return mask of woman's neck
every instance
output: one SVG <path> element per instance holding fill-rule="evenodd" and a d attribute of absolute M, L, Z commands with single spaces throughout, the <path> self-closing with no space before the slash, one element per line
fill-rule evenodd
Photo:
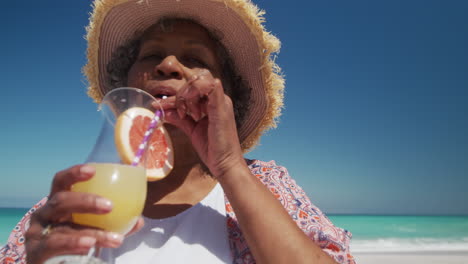
<path fill-rule="evenodd" d="M 190 149 L 187 151 L 181 154 L 186 157 L 176 157 L 175 161 L 182 161 L 178 164 L 176 163 L 174 168 L 168 176 L 160 181 L 152 182 L 148 182 L 147 197 L 143 215 L 149 218 L 159 219 L 174 216 L 191 207 L 205 198 L 218 182 L 211 177 L 208 171 L 195 153 L 195 157 Z"/>

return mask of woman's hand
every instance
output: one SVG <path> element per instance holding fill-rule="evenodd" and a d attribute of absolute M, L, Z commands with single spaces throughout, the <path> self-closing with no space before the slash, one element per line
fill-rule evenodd
<path fill-rule="evenodd" d="M 213 76 L 208 70 L 184 70 L 184 76 L 188 81 L 182 88 L 178 90 L 175 97 L 171 97 L 160 102 L 166 114 L 166 121 L 178 127 L 184 131 L 190 139 L 193 146 L 202 160 L 209 169 L 215 178 L 221 177 L 228 171 L 236 167 L 240 164 L 245 164 L 242 153 L 238 137 L 233 108 L 233 104 L 230 98 L 224 92 L 221 81 Z"/>
<path fill-rule="evenodd" d="M 31 218 L 30 226 L 25 235 L 26 244 L 27 263 L 32 264 L 42 263 L 48 259 L 55 256 L 69 254 L 87 254 L 88 250 L 94 246 L 115 248 L 120 246 L 123 240 L 122 235 L 93 228 L 76 225 L 72 223 L 72 213 L 80 213 L 103 214 L 109 213 L 112 209 L 112 205 L 110 201 L 97 195 L 87 193 L 71 192 L 70 188 L 75 183 L 88 180 L 94 175 L 95 171 L 94 167 L 83 165 L 77 165 L 56 174 L 53 181 L 48 202 L 41 208 L 34 212 Z M 133 232 L 139 229 L 143 226 L 143 220 L 140 218 L 133 230 Z"/>

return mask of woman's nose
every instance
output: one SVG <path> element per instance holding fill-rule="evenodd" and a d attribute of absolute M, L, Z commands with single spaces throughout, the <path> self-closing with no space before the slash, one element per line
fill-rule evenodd
<path fill-rule="evenodd" d="M 159 64 L 155 66 L 154 70 L 154 74 L 158 77 L 171 78 L 182 79 L 183 75 L 183 71 L 181 63 L 179 62 L 175 56 L 171 55 L 172 56 L 168 56 L 162 60 Z"/>

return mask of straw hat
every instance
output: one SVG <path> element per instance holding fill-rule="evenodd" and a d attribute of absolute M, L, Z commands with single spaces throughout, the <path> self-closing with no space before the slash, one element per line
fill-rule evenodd
<path fill-rule="evenodd" d="M 106 68 L 114 51 L 133 37 L 135 32 L 143 31 L 164 17 L 183 18 L 191 19 L 213 32 L 223 32 L 220 42 L 224 45 L 234 64 L 235 70 L 244 80 L 252 90 L 250 98 L 249 110 L 238 130 L 243 150 L 247 151 L 256 145 L 262 133 L 268 129 L 276 126 L 276 120 L 280 114 L 283 103 L 284 80 L 281 74 L 281 70 L 273 60 L 274 54 L 279 51 L 280 43 L 278 39 L 265 30 L 262 24 L 264 12 L 260 10 L 249 0 L 94 0 L 94 8 L 87 31 L 88 48 L 87 52 L 88 64 L 83 68 L 89 84 L 88 95 L 99 103 L 105 93 L 111 89 L 107 83 L 109 77 Z"/>

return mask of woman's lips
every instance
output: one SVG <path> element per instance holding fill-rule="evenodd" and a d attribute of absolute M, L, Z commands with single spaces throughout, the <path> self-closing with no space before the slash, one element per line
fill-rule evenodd
<path fill-rule="evenodd" d="M 156 98 L 159 99 L 165 99 L 169 97 L 177 95 L 176 94 L 176 89 L 173 88 L 169 86 L 155 85 L 151 85 L 153 86 L 147 86 L 146 89 L 148 92 Z"/>
<path fill-rule="evenodd" d="M 165 94 L 160 93 L 159 94 L 153 95 L 156 99 L 166 99 L 170 96 Z"/>

